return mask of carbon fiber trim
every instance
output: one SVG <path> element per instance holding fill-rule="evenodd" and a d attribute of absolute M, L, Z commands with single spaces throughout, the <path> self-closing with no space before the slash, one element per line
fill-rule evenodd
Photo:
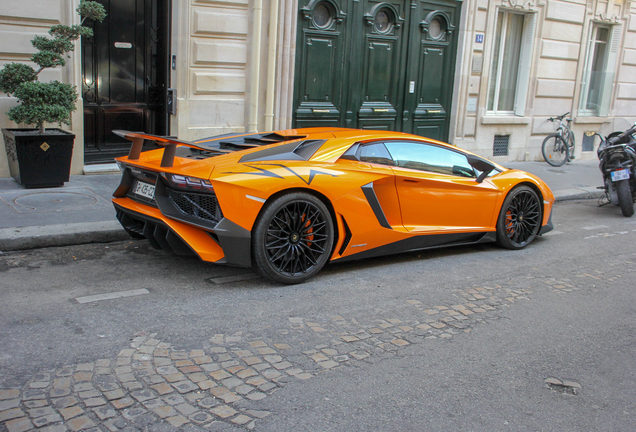
<path fill-rule="evenodd" d="M 344 217 L 342 215 L 341 218 L 345 231 L 345 237 L 342 245 L 339 251 L 339 255 L 343 255 L 350 243 L 352 236 L 352 234 L 346 221 Z"/>
<path fill-rule="evenodd" d="M 542 235 L 553 230 L 554 227 L 552 221 L 552 212 L 550 212 L 549 218 L 547 224 L 541 227 L 539 231 L 538 230 L 538 235 Z"/>
<path fill-rule="evenodd" d="M 369 184 L 362 186 L 362 190 L 377 219 L 380 225 L 385 228 L 392 229 L 391 225 L 388 222 L 373 188 L 373 183 L 369 183 Z"/>
<path fill-rule="evenodd" d="M 118 219 L 126 231 L 134 238 L 139 238 L 143 237 L 147 239 L 153 248 L 167 250 L 177 255 L 186 256 L 197 255 L 183 240 L 166 225 L 162 222 L 156 219 L 141 215 L 116 205 L 115 206 L 117 219 Z"/>
<path fill-rule="evenodd" d="M 423 235 L 413 237 L 372 249 L 337 259 L 341 261 L 355 260 L 420 250 L 453 246 L 474 244 L 492 242 L 496 240 L 496 232 L 478 232 L 476 233 L 461 233 L 445 234 Z"/>

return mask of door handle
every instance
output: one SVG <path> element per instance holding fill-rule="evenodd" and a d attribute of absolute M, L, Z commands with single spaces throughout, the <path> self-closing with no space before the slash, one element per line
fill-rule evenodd
<path fill-rule="evenodd" d="M 419 181 L 418 180 L 410 179 L 405 179 L 402 181 L 410 183 L 419 183 Z"/>

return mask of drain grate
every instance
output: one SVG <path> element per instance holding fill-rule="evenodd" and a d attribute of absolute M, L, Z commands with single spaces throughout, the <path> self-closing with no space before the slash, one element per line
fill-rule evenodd
<path fill-rule="evenodd" d="M 583 134 L 582 147 L 582 151 L 593 151 L 594 149 L 594 145 L 595 135 L 591 134 L 592 135 L 588 135 L 588 133 Z"/>
<path fill-rule="evenodd" d="M 495 135 L 493 145 L 493 156 L 508 156 L 509 142 L 510 135 Z"/>

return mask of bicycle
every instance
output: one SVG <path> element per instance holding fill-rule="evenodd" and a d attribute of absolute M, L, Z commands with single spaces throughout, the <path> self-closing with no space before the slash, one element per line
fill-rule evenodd
<path fill-rule="evenodd" d="M 564 118 L 570 113 L 568 112 L 560 116 L 552 117 L 547 120 L 553 122 L 558 121 L 558 125 L 556 133 L 550 135 L 545 138 L 542 145 L 542 154 L 547 163 L 556 167 L 561 166 L 575 158 L 574 154 L 575 142 L 575 137 L 573 132 L 571 131 L 570 126 L 572 119 L 566 119 L 564 124 Z"/>

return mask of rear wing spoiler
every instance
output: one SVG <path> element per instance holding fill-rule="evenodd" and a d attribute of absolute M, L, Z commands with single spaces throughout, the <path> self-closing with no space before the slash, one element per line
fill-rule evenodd
<path fill-rule="evenodd" d="M 133 143 L 128 156 L 128 160 L 138 160 L 140 156 L 144 140 L 149 140 L 153 141 L 159 146 L 164 147 L 164 151 L 160 167 L 173 167 L 177 146 L 180 145 L 208 152 L 212 151 L 220 153 L 231 153 L 233 150 L 213 149 L 190 142 L 181 140 L 171 137 L 161 136 L 149 134 L 142 132 L 134 132 L 123 130 L 112 130 L 113 133 L 130 141 Z"/>

